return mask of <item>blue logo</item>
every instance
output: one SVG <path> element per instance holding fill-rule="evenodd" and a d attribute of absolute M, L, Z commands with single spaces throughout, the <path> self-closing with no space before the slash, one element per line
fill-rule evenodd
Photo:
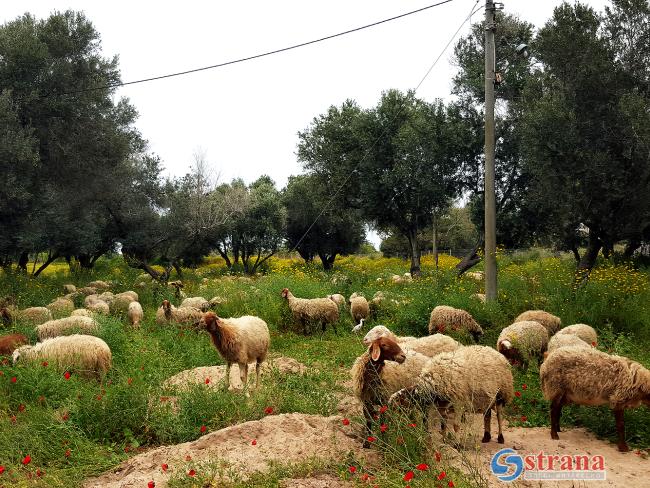
<path fill-rule="evenodd" d="M 504 448 L 494 454 L 490 466 L 493 473 L 501 482 L 511 482 L 520 477 L 524 470 L 523 458 L 512 449 L 508 448 Z M 508 473 L 514 469 L 514 472 Z"/>

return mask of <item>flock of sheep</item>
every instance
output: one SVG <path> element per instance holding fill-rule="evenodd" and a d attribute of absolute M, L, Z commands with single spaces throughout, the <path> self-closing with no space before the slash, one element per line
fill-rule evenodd
<path fill-rule="evenodd" d="M 457 414 L 471 413 L 484 414 L 484 443 L 491 440 L 491 412 L 495 409 L 498 423 L 497 442 L 503 443 L 503 409 L 514 397 L 512 365 L 526 365 L 535 359 L 540 365 L 541 386 L 545 398 L 551 402 L 551 437 L 557 440 L 562 406 L 571 403 L 583 405 L 609 405 L 615 412 L 619 451 L 627 451 L 623 414 L 624 409 L 650 403 L 650 371 L 635 361 L 597 351 L 597 331 L 584 323 L 562 328 L 560 318 L 540 310 L 526 311 L 501 331 L 495 348 L 478 345 L 465 346 L 443 333 L 456 332 L 471 335 L 477 343 L 484 332 L 468 311 L 442 305 L 432 309 L 428 329 L 430 335 L 423 337 L 399 337 L 382 325 L 375 326 L 362 339 L 368 350 L 357 358 L 351 370 L 355 393 L 363 405 L 367 437 L 371 436 L 373 422 L 390 406 L 408 410 L 416 408 L 423 412 L 428 427 L 430 411 L 437 410 L 443 434 L 450 417 L 458 430 Z M 93 335 L 99 330 L 94 314 L 125 314 L 135 328 L 143 320 L 143 310 L 134 291 L 112 294 L 107 283 L 98 280 L 82 288 L 65 285 L 66 294 L 44 307 L 33 307 L 22 310 L 7 305 L 0 309 L 0 315 L 5 321 L 17 318 L 35 324 L 39 343 L 30 346 L 25 335 L 11 334 L 0 337 L 0 354 L 13 354 L 13 361 L 46 361 L 66 371 L 72 370 L 101 379 L 111 367 L 111 350 L 104 341 Z M 227 364 L 227 383 L 232 364 L 237 364 L 247 396 L 248 364 L 256 364 L 256 388 L 259 384 L 260 367 L 269 353 L 270 336 L 267 324 L 259 317 L 220 318 L 209 309 L 220 303 L 217 296 L 211 302 L 202 297 L 185 298 L 178 308 L 165 299 L 156 313 L 156 324 L 178 323 L 205 329 L 210 335 L 213 345 Z M 355 292 L 347 301 L 340 293 L 323 298 L 297 298 L 286 287 L 281 293 L 294 319 L 306 334 L 310 325 L 335 326 L 343 309 L 348 306 L 357 332 L 386 298 L 380 291 L 369 301 Z M 85 308 L 75 310 L 73 299 L 83 295 Z"/>

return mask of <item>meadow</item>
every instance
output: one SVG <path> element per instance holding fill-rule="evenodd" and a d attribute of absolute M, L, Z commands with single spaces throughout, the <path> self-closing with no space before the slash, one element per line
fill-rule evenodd
<path fill-rule="evenodd" d="M 251 278 L 230 274 L 220 258 L 211 257 L 197 269 L 183 269 L 186 296 L 223 297 L 217 311 L 220 316 L 256 315 L 263 318 L 271 328 L 272 354 L 291 357 L 309 366 L 305 375 L 265 377 L 261 388 L 246 399 L 241 393 L 197 387 L 176 393 L 162 386 L 163 380 L 185 369 L 223 363 L 204 332 L 155 325 L 155 311 L 164 298 L 178 304 L 173 288 L 153 283 L 137 288 L 140 272 L 127 267 L 119 256 L 100 260 L 92 272 L 70 274 L 66 263 L 55 263 L 37 280 L 20 274 L 0 274 L 0 296 L 13 295 L 19 307 L 43 306 L 62 293 L 65 282 L 82 286 L 94 279 L 111 280 L 113 291 L 136 290 L 146 315 L 141 329 L 131 329 L 124 317 L 100 316 L 100 335 L 113 351 L 113 367 L 102 384 L 73 375 L 68 378 L 47 364 L 13 366 L 5 357 L 0 367 L 0 486 L 78 487 L 84 479 L 108 470 L 134 454 L 161 445 L 181 443 L 199 438 L 203 433 L 271 414 L 297 412 L 329 416 L 337 413 L 337 403 L 354 360 L 364 349 L 359 336 L 351 333 L 352 319 L 342 313 L 337 330 L 316 331 L 308 338 L 298 333 L 280 292 L 286 286 L 298 297 L 322 297 L 328 294 L 360 292 L 370 299 L 380 289 L 388 299 L 368 327 L 381 323 L 404 335 L 426 335 L 430 310 L 441 303 L 468 310 L 486 331 L 480 343 L 493 346 L 501 329 L 523 310 L 541 308 L 562 317 L 563 324 L 587 323 L 598 329 L 601 349 L 633 358 L 650 368 L 650 270 L 602 260 L 586 286 L 576 289 L 573 285 L 574 260 L 540 251 L 499 256 L 499 302 L 486 305 L 471 295 L 482 292 L 482 284 L 467 277 L 457 278 L 453 270 L 457 259 L 442 255 L 438 271 L 429 256 L 423 258 L 423 277 L 411 282 L 395 284 L 389 276 L 406 272 L 407 262 L 375 256 L 351 256 L 338 259 L 331 273 L 297 259 L 271 258 L 261 275 Z M 417 461 L 432 464 L 420 428 L 399 436 L 402 442 L 395 448 L 395 433 L 390 432 L 374 447 L 384 454 L 384 464 L 372 473 L 378 486 L 404 486 L 403 476 Z M 527 371 L 515 371 L 515 386 L 519 394 L 507 411 L 510 424 L 526 426 L 548 426 L 548 405 L 540 393 L 537 365 L 532 365 Z M 363 479 L 350 468 L 358 461 L 352 457 L 340 465 L 322 466 L 311 464 L 283 466 L 244 482 L 221 483 L 217 486 L 277 486 L 282 478 L 315 470 L 327 471 L 347 479 Z M 607 408 L 570 407 L 563 410 L 563 426 L 582 425 L 606 439 L 616 438 L 612 415 Z M 650 412 L 641 408 L 625 412 L 629 445 L 643 456 L 650 447 Z M 209 486 L 209 476 L 198 467 L 194 476 L 178 475 L 170 486 Z M 470 478 L 448 466 L 444 486 L 473 486 Z M 427 470 L 411 481 L 411 486 L 433 486 L 441 470 Z M 36 343 L 33 327 L 19 322 L 5 327 L 2 333 L 22 332 Z M 178 397 L 178 412 L 155 400 L 173 394 Z"/>

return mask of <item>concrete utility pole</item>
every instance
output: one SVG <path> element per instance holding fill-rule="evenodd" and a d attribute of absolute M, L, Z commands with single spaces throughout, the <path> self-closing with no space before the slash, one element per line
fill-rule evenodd
<path fill-rule="evenodd" d="M 493 0 L 486 0 L 485 13 L 485 154 L 484 187 L 485 215 L 485 246 L 484 250 L 485 268 L 485 293 L 487 301 L 495 301 L 497 297 L 496 237 L 496 208 L 495 185 L 495 121 L 494 117 L 495 97 L 495 14 L 496 7 Z"/>

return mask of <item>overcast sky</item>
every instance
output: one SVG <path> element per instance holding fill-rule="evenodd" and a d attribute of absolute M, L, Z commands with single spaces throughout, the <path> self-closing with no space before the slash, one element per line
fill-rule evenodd
<path fill-rule="evenodd" d="M 282 188 L 289 175 L 302 172 L 295 155 L 298 131 L 304 130 L 315 116 L 351 97 L 365 108 L 376 104 L 382 91 L 393 87 L 405 91 L 416 86 L 469 12 L 476 0 L 454 0 L 448 4 L 369 29 L 299 49 L 240 64 L 179 77 L 119 88 L 116 94 L 129 98 L 140 114 L 137 125 L 153 152 L 160 156 L 169 175 L 183 175 L 188 171 L 194 151 L 201 148 L 224 181 L 240 176 L 249 183 L 265 172 Z M 123 1 L 99 2 L 83 0 L 2 0 L 3 21 L 11 20 L 27 11 L 41 19 L 55 10 L 83 10 L 100 33 L 105 56 L 119 55 L 122 81 L 130 81 L 215 64 L 319 38 L 429 5 L 437 0 L 330 0 L 321 2 L 298 0 L 224 2 L 220 1 Z M 455 68 L 451 65 L 451 46 L 417 92 L 419 97 L 429 100 L 448 97 Z M 505 0 L 505 10 L 540 27 L 561 0 Z M 606 0 L 591 0 L 586 2 L 601 11 Z M 471 19 L 473 23 L 483 19 L 483 9 Z M 467 34 L 470 24 L 466 24 L 460 34 Z"/>

